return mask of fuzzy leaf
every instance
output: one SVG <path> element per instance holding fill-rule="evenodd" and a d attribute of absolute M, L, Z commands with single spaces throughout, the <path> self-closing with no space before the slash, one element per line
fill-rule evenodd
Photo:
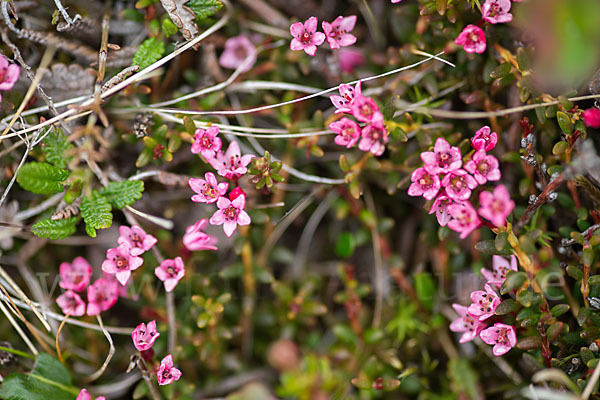
<path fill-rule="evenodd" d="M 22 188 L 36 194 L 53 194 L 61 192 L 64 190 L 63 183 L 69 176 L 69 171 L 51 165 L 47 163 L 31 162 L 22 166 L 17 175 L 17 181 Z"/>
<path fill-rule="evenodd" d="M 82 200 L 82 203 L 80 208 L 82 216 L 86 224 L 86 231 L 90 237 L 96 237 L 96 229 L 102 229 L 110 227 L 112 223 L 111 207 L 107 199 L 98 192 L 93 192 L 91 197 L 87 197 Z"/>
<path fill-rule="evenodd" d="M 164 43 L 157 41 L 154 37 L 150 37 L 152 38 L 147 39 L 140 45 L 135 54 L 132 61 L 132 65 L 138 65 L 141 70 L 149 66 L 160 59 L 164 53 L 165 49 Z"/>
<path fill-rule="evenodd" d="M 63 239 L 70 236 L 76 232 L 76 225 L 78 221 L 78 217 L 72 217 L 67 219 L 57 220 L 45 219 L 34 224 L 31 228 L 32 233 L 39 237 L 54 240 Z"/>
<path fill-rule="evenodd" d="M 203 19 L 209 17 L 215 13 L 223 7 L 223 3 L 219 0 L 189 0 L 186 4 L 193 12 L 197 20 Z"/>
<path fill-rule="evenodd" d="M 141 198 L 144 187 L 143 181 L 133 180 L 126 180 L 128 181 L 116 182 L 111 182 L 108 186 L 101 189 L 100 192 L 113 207 L 121 209 L 128 205 L 134 204 L 136 200 Z"/>
<path fill-rule="evenodd" d="M 61 130 L 56 130 L 56 131 L 49 133 L 43 141 L 42 150 L 46 156 L 46 160 L 57 167 L 64 168 L 67 162 L 73 158 L 71 157 L 66 157 L 65 152 L 75 147 L 72 144 L 68 142 L 67 137 L 63 134 Z"/>

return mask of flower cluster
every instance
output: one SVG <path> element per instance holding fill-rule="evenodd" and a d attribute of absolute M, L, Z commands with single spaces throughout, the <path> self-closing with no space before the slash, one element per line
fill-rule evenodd
<path fill-rule="evenodd" d="M 481 273 L 487 280 L 483 290 L 472 291 L 471 296 L 472 304 L 467 307 L 453 303 L 453 307 L 460 316 L 450 324 L 450 330 L 461 333 L 460 344 L 473 340 L 478 336 L 487 344 L 493 345 L 493 355 L 502 356 L 517 344 L 515 327 L 499 322 L 494 322 L 493 326 L 488 326 L 489 319 L 495 315 L 496 308 L 502 302 L 495 288 L 500 288 L 506 279 L 507 274 L 510 270 L 517 271 L 517 265 L 516 256 L 511 256 L 510 262 L 501 256 L 493 256 L 493 270 L 482 269 Z"/>
<path fill-rule="evenodd" d="M 18 65 L 9 63 L 8 59 L 4 55 L 0 55 L 0 91 L 4 90 L 8 90 L 12 89 L 20 74 L 20 69 Z M 0 101 L 3 99 L 0 93 Z"/>
<path fill-rule="evenodd" d="M 114 276 L 122 286 L 126 286 L 131 276 L 132 271 L 137 269 L 143 264 L 143 260 L 140 256 L 146 251 L 150 250 L 157 242 L 156 238 L 148 234 L 139 226 L 134 226 L 130 228 L 122 225 L 119 229 L 120 235 L 117 242 L 119 246 L 107 250 L 106 255 L 106 259 L 102 264 L 102 269 L 106 274 Z"/>
<path fill-rule="evenodd" d="M 318 19 L 314 16 L 309 18 L 303 23 L 299 22 L 293 23 L 290 27 L 290 32 L 293 38 L 290 44 L 290 48 L 295 51 L 304 50 L 309 56 L 314 56 L 318 47 L 327 40 L 329 45 L 332 50 L 351 45 L 356 42 L 356 37 L 349 32 L 353 30 L 357 20 L 357 16 L 353 15 L 347 17 L 339 16 L 331 23 L 325 21 L 321 24 L 324 32 L 317 32 L 318 24 Z"/>
<path fill-rule="evenodd" d="M 515 206 L 505 186 L 501 185 L 497 186 L 493 192 L 483 191 L 479 194 L 480 206 L 477 211 L 469 201 L 474 189 L 490 181 L 498 181 L 501 177 L 498 160 L 487 152 L 493 149 L 497 143 L 498 137 L 496 133 L 491 131 L 489 127 L 485 126 L 477 131 L 471 142 L 474 151 L 470 159 L 463 159 L 460 149 L 450 145 L 444 138 L 437 138 L 433 151 L 423 152 L 421 156 L 424 166 L 416 169 L 412 174 L 411 179 L 412 183 L 407 191 L 410 196 L 422 196 L 428 200 L 434 200 L 430 210 L 430 214 L 435 213 L 439 224 L 460 233 L 460 238 L 465 238 L 482 223 L 481 217 L 490 221 L 495 227 L 502 227 Z"/>
<path fill-rule="evenodd" d="M 336 109 L 336 113 L 343 113 L 352 115 L 358 121 L 365 124 L 362 128 L 357 122 L 346 117 L 329 124 L 330 129 L 337 134 L 334 140 L 336 144 L 351 148 L 358 142 L 358 148 L 363 151 L 369 151 L 377 156 L 381 155 L 385 150 L 385 145 L 388 141 L 388 132 L 385 127 L 383 115 L 380 111 L 378 106 L 372 98 L 362 95 L 361 82 L 358 82 L 355 87 L 347 84 L 341 84 L 339 88 L 339 95 L 333 95 L 329 97 Z"/>
<path fill-rule="evenodd" d="M 154 355 L 151 349 L 155 341 L 160 335 L 156 327 L 156 321 L 154 320 L 146 324 L 142 323 L 137 326 L 132 333 L 132 340 L 136 349 L 141 352 L 147 359 L 151 361 Z M 172 355 L 170 354 L 161 360 L 161 362 L 156 374 L 159 385 L 166 385 L 180 379 L 182 375 L 181 371 L 174 367 Z"/>
<path fill-rule="evenodd" d="M 250 225 L 251 220 L 245 209 L 246 195 L 240 187 L 234 189 L 226 196 L 229 186 L 227 182 L 219 183 L 213 172 L 207 172 L 203 178 L 191 178 L 188 183 L 191 189 L 197 194 L 191 197 L 192 201 L 209 204 L 216 203 L 218 209 L 209 220 L 210 224 L 222 226 L 227 237 L 231 237 L 238 226 Z M 220 129 L 216 126 L 211 126 L 207 130 L 197 129 L 191 151 L 196 154 L 200 153 L 219 175 L 231 181 L 237 182 L 248 170 L 247 166 L 255 156 L 249 154 L 241 156 L 239 145 L 236 141 L 232 141 L 224 154 L 221 149 L 222 145 L 221 139 L 217 136 Z M 199 246 L 203 249 L 216 249 L 215 242 L 206 234 L 197 236 L 196 244 L 203 242 L 207 247 Z M 189 231 L 196 233 L 206 225 L 205 222 L 200 228 L 200 221 Z M 187 240 L 190 241 L 191 233 Z"/>

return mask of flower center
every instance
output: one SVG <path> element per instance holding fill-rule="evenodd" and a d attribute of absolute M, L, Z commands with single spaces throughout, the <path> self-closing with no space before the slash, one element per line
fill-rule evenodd
<path fill-rule="evenodd" d="M 469 35 L 469 41 L 477 43 L 479 40 L 479 35 L 477 33 L 473 32 Z"/>
<path fill-rule="evenodd" d="M 433 179 L 432 181 L 431 175 L 427 174 L 425 175 L 418 180 L 419 184 L 422 188 L 426 188 L 426 189 L 430 188 L 433 184 Z"/>
<path fill-rule="evenodd" d="M 237 58 L 238 57 L 240 59 L 244 59 L 247 57 L 247 53 L 246 49 L 242 46 L 238 46 L 235 50 L 234 52 Z"/>
<path fill-rule="evenodd" d="M 218 193 L 216 188 L 209 184 L 205 183 L 203 187 L 203 193 L 205 197 L 216 198 Z"/>
<path fill-rule="evenodd" d="M 450 161 L 451 161 L 451 157 L 450 154 L 446 153 L 440 153 L 438 156 L 438 165 L 440 168 L 447 167 Z"/>
<path fill-rule="evenodd" d="M 478 172 L 482 175 L 487 175 L 490 169 L 489 164 L 484 160 L 483 160 L 477 164 L 477 168 Z"/>
<path fill-rule="evenodd" d="M 300 39 L 303 44 L 309 44 L 312 40 L 312 34 L 305 30 L 303 34 L 301 35 Z"/>
<path fill-rule="evenodd" d="M 223 211 L 226 220 L 227 219 L 229 221 L 234 220 L 236 219 L 238 214 L 239 214 L 239 210 L 233 206 L 230 206 Z"/>
<path fill-rule="evenodd" d="M 175 272 L 175 268 L 173 266 L 169 266 L 167 269 L 167 273 L 171 276 L 174 276 L 176 271 Z"/>
<path fill-rule="evenodd" d="M 128 263 L 126 259 L 120 256 L 116 256 L 118 257 L 115 257 L 114 262 L 117 268 L 117 269 L 121 270 L 126 268 L 128 267 Z"/>
<path fill-rule="evenodd" d="M 492 311 L 492 310 L 491 306 L 493 302 L 493 298 L 488 294 L 484 293 L 478 303 L 481 306 L 480 309 L 481 312 L 486 312 L 488 313 Z"/>
<path fill-rule="evenodd" d="M 212 139 L 209 137 L 205 135 L 200 139 L 201 141 L 201 146 L 208 149 L 211 147 L 212 147 Z"/>
<path fill-rule="evenodd" d="M 499 329 L 494 332 L 497 334 L 496 343 L 503 344 L 507 344 L 509 341 L 507 335 L 507 329 L 506 329 L 502 328 L 504 329 Z"/>
<path fill-rule="evenodd" d="M 465 187 L 465 182 L 464 178 L 459 176 L 460 177 L 456 177 L 452 178 L 451 183 L 452 181 L 452 186 L 455 190 L 460 191 L 464 189 Z"/>
<path fill-rule="evenodd" d="M 353 137 L 355 132 L 354 128 L 350 127 L 343 129 L 342 134 L 345 139 L 349 139 Z"/>
<path fill-rule="evenodd" d="M 361 108 L 361 112 L 364 116 L 369 117 L 370 117 L 373 115 L 373 111 L 372 107 L 368 104 L 364 104 Z"/>

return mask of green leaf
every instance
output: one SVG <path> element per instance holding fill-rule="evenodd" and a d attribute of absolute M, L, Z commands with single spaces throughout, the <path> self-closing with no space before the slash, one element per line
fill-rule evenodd
<path fill-rule="evenodd" d="M 68 371 L 63 364 L 49 355 L 41 352 L 37 357 L 37 359 L 32 372 L 28 374 L 16 373 L 5 378 L 0 389 L 0 398 L 7 400 L 73 400 L 80 391 L 71 385 L 71 378 Z"/>
<path fill-rule="evenodd" d="M 223 7 L 223 3 L 218 0 L 189 0 L 185 5 L 191 9 L 194 13 L 197 20 L 203 19 L 208 17 L 214 14 Z"/>
<path fill-rule="evenodd" d="M 434 297 L 435 293 L 435 284 L 432 278 L 429 274 L 425 273 L 419 273 L 414 275 L 415 284 L 415 288 L 417 296 L 424 306 L 430 310 L 433 308 Z"/>
<path fill-rule="evenodd" d="M 44 140 L 41 147 L 46 156 L 46 160 L 57 167 L 64 168 L 67 162 L 71 160 L 74 157 L 65 157 L 65 152 L 75 147 L 68 141 L 66 136 L 62 132 L 61 130 L 56 130 L 48 134 Z"/>
<path fill-rule="evenodd" d="M 495 314 L 498 315 L 505 315 L 510 313 L 514 311 L 518 308 L 518 305 L 515 300 L 509 298 L 501 302 L 496 309 Z"/>
<path fill-rule="evenodd" d="M 502 284 L 500 291 L 501 294 L 505 294 L 514 289 L 519 288 L 527 281 L 527 276 L 525 272 L 521 271 L 512 271 L 507 274 L 506 281 Z"/>
<path fill-rule="evenodd" d="M 339 257 L 343 258 L 347 258 L 351 256 L 354 252 L 355 247 L 355 243 L 354 238 L 350 232 L 343 232 L 338 238 L 336 242 L 335 249 L 335 254 Z"/>
<path fill-rule="evenodd" d="M 134 204 L 136 200 L 140 199 L 142 197 L 142 193 L 144 189 L 144 185 L 143 181 L 133 180 L 127 180 L 120 182 L 112 182 L 107 186 L 101 189 L 100 192 L 113 207 L 121 209 L 128 205 Z"/>
<path fill-rule="evenodd" d="M 42 220 L 34 224 L 31 228 L 32 233 L 39 237 L 54 240 L 63 239 L 70 236 L 76 232 L 76 225 L 78 221 L 78 217 L 69 218 L 55 221 L 50 219 Z"/>
<path fill-rule="evenodd" d="M 47 163 L 31 162 L 23 165 L 19 171 L 17 177 L 17 181 L 22 188 L 36 194 L 53 194 L 61 192 L 64 190 L 63 183 L 69 176 L 69 171 L 51 165 Z"/>
<path fill-rule="evenodd" d="M 160 59 L 164 53 L 165 49 L 164 43 L 158 41 L 153 37 L 145 40 L 138 48 L 133 58 L 132 65 L 138 65 L 141 70 L 149 66 Z"/>
<path fill-rule="evenodd" d="M 562 315 L 569 311 L 570 307 L 569 305 L 565 304 L 558 304 L 553 307 L 550 309 L 552 316 L 557 317 Z"/>
<path fill-rule="evenodd" d="M 559 111 L 556 114 L 557 120 L 560 127 L 562 131 L 566 134 L 571 134 L 573 131 L 573 125 L 570 118 L 565 112 Z"/>
<path fill-rule="evenodd" d="M 95 237 L 96 235 L 95 229 L 102 229 L 110 227 L 112 223 L 111 207 L 106 198 L 102 196 L 99 192 L 94 191 L 91 197 L 87 197 L 82 200 L 82 203 L 80 208 L 82 216 L 86 224 L 86 231 L 90 237 Z"/>

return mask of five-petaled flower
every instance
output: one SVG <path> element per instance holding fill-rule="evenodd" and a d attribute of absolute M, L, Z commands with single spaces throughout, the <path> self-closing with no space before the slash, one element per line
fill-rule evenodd
<path fill-rule="evenodd" d="M 147 324 L 143 323 L 139 324 L 132 332 L 132 340 L 135 347 L 138 351 L 145 351 L 151 348 L 156 340 L 160 335 L 156 327 L 156 321 L 154 320 Z"/>
<path fill-rule="evenodd" d="M 517 258 L 513 255 L 510 256 L 510 262 L 505 258 L 501 256 L 495 255 L 493 257 L 493 266 L 491 271 L 482 267 L 481 272 L 482 276 L 487 279 L 487 283 L 496 287 L 500 288 L 506 279 L 506 276 L 509 271 L 517 271 Z"/>
<path fill-rule="evenodd" d="M 231 237 L 235 231 L 238 225 L 242 226 L 250 224 L 251 219 L 245 210 L 244 212 L 246 196 L 241 195 L 232 200 L 225 197 L 220 197 L 217 203 L 218 210 L 213 214 L 209 221 L 212 225 L 223 225 L 223 229 L 227 237 Z"/>
<path fill-rule="evenodd" d="M 239 179 L 242 176 L 247 172 L 247 166 L 255 156 L 250 154 L 247 154 L 242 156 L 237 141 L 232 141 L 229 146 L 225 154 L 220 150 L 214 157 L 208 159 L 208 161 L 212 167 L 216 170 L 219 175 L 231 180 Z"/>
<path fill-rule="evenodd" d="M 459 314 L 459 318 L 456 319 L 450 324 L 449 329 L 454 332 L 462 332 L 463 334 L 458 342 L 463 343 L 474 340 L 485 327 L 485 323 L 480 322 L 478 317 L 469 314 L 467 307 L 457 304 L 451 304 L 455 311 Z"/>
<path fill-rule="evenodd" d="M 337 134 L 334 140 L 335 143 L 342 146 L 346 146 L 347 148 L 351 148 L 355 145 L 359 138 L 361 134 L 361 129 L 359 125 L 354 121 L 348 118 L 344 117 L 338 121 L 333 122 L 329 124 L 329 128 L 335 133 Z"/>
<path fill-rule="evenodd" d="M 183 238 L 183 243 L 186 248 L 191 251 L 210 250 L 217 250 L 216 244 L 217 240 L 216 238 L 203 232 L 208 224 L 208 219 L 201 219 L 194 224 L 186 228 L 186 232 Z"/>
<path fill-rule="evenodd" d="M 355 93 L 354 99 L 350 104 L 351 113 L 358 121 L 367 123 L 375 125 L 379 127 L 383 127 L 383 115 L 380 111 L 375 101 L 370 97 L 366 97 L 360 94 Z"/>
<path fill-rule="evenodd" d="M 118 283 L 113 280 L 109 280 L 105 278 L 100 278 L 87 288 L 87 296 L 88 300 L 87 311 L 87 315 L 93 316 L 100 314 L 100 312 L 110 309 L 116 302 L 118 298 Z"/>
<path fill-rule="evenodd" d="M 493 346 L 493 354 L 496 356 L 500 356 L 506 354 L 510 349 L 516 345 L 517 341 L 515 327 L 501 323 L 495 323 L 493 327 L 490 327 L 484 330 L 480 333 L 480 337 L 484 342 Z"/>
<path fill-rule="evenodd" d="M 332 103 L 336 109 L 335 113 L 352 113 L 352 110 L 350 106 L 356 95 L 362 95 L 361 82 L 358 82 L 355 87 L 347 84 L 341 84 L 339 87 L 339 91 L 340 95 L 333 95 L 329 96 Z"/>
<path fill-rule="evenodd" d="M 370 124 L 362 129 L 360 143 L 359 141 L 358 148 L 361 150 L 366 152 L 369 151 L 375 155 L 375 156 L 379 156 L 383 154 L 385 150 L 385 144 L 388 143 L 388 133 L 386 129 L 382 126 L 374 125 L 375 124 Z"/>
<path fill-rule="evenodd" d="M 471 140 L 472 147 L 477 150 L 482 150 L 489 151 L 493 149 L 497 143 L 498 139 L 498 136 L 496 132 L 491 132 L 490 126 L 482 126 L 475 134 Z"/>
<path fill-rule="evenodd" d="M 510 195 L 507 189 L 504 185 L 498 185 L 492 193 L 488 191 L 484 191 L 480 193 L 480 208 L 478 209 L 479 215 L 493 223 L 496 227 L 501 227 L 506 225 L 506 219 L 511 213 L 515 206 L 515 202 L 511 200 Z"/>
<path fill-rule="evenodd" d="M 491 24 L 504 23 L 512 21 L 513 16 L 509 12 L 511 8 L 511 0 L 486 0 L 482 7 L 482 11 L 483 19 Z"/>
<path fill-rule="evenodd" d="M 496 181 L 501 179 L 501 173 L 499 169 L 499 161 L 493 156 L 485 154 L 487 153 L 483 149 L 475 152 L 471 160 L 465 164 L 464 169 L 471 173 L 477 182 L 481 185 L 485 184 L 488 181 Z"/>
<path fill-rule="evenodd" d="M 92 268 L 84 257 L 77 257 L 70 263 L 64 262 L 60 264 L 59 271 L 61 279 L 59 286 L 64 289 L 71 290 L 79 292 L 86 288 L 89 285 L 92 274 Z"/>
<path fill-rule="evenodd" d="M 304 24 L 299 22 L 293 23 L 290 27 L 290 32 L 293 37 L 290 46 L 291 50 L 297 51 L 304 50 L 309 56 L 314 56 L 318 47 L 324 42 L 326 37 L 324 33 L 320 32 L 317 32 L 318 23 L 318 19 L 313 16 L 306 20 Z"/>
<path fill-rule="evenodd" d="M 117 241 L 119 245 L 123 244 L 129 246 L 130 255 L 134 256 L 138 256 L 149 250 L 157 243 L 157 239 L 153 236 L 145 232 L 140 226 L 135 225 L 130 228 L 124 225 L 119 227 L 119 231 L 120 235 Z"/>
<path fill-rule="evenodd" d="M 356 42 L 356 37 L 348 32 L 353 30 L 357 20 L 356 15 L 346 17 L 338 16 L 332 23 L 322 22 L 323 29 L 331 49 L 339 49 L 340 47 L 349 46 Z"/>
<path fill-rule="evenodd" d="M 67 315 L 76 316 L 84 316 L 86 307 L 80 296 L 72 290 L 68 290 L 61 295 L 57 297 L 56 301 L 59 306 L 62 310 L 63 314 Z"/>
<path fill-rule="evenodd" d="M 174 367 L 172 355 L 169 354 L 161 360 L 160 366 L 156 374 L 159 385 L 166 385 L 178 380 L 179 380 L 182 374 L 180 370 Z"/>
<path fill-rule="evenodd" d="M 462 165 L 462 158 L 460 150 L 456 147 L 452 146 L 443 138 L 438 138 L 435 143 L 433 152 L 423 152 L 420 156 L 426 169 L 433 174 L 447 173 L 459 169 Z"/>
<path fill-rule="evenodd" d="M 216 202 L 220 196 L 225 195 L 229 186 L 228 182 L 218 183 L 215 175 L 211 172 L 207 172 L 204 177 L 206 179 L 196 178 L 190 178 L 188 182 L 191 189 L 198 194 L 192 196 L 191 200 L 195 202 L 207 203 L 208 204 Z"/>
<path fill-rule="evenodd" d="M 445 189 L 448 196 L 456 201 L 464 201 L 469 199 L 474 188 L 477 187 L 477 181 L 463 169 L 458 169 L 452 171 L 445 175 L 441 182 L 442 185 Z"/>
<path fill-rule="evenodd" d="M 452 218 L 448 210 L 448 206 L 455 203 L 454 201 L 445 194 L 445 192 L 441 192 L 435 199 L 430 209 L 429 214 L 435 213 L 438 222 L 440 226 L 446 226 L 451 219 Z"/>
<path fill-rule="evenodd" d="M 140 267 L 143 263 L 143 258 L 131 254 L 131 249 L 127 243 L 122 243 L 116 248 L 107 249 L 106 258 L 102 264 L 102 270 L 109 274 L 114 274 L 121 285 L 125 285 L 129 279 L 132 271 Z"/>
<path fill-rule="evenodd" d="M 473 303 L 468 308 L 468 312 L 482 321 L 489 318 L 495 314 L 495 310 L 502 301 L 489 284 L 485 284 L 484 288 L 485 291 L 478 290 L 471 293 L 471 300 Z"/>
<path fill-rule="evenodd" d="M 471 232 L 480 226 L 480 220 L 475 209 L 473 207 L 469 202 L 464 202 L 462 203 L 455 203 L 447 206 L 447 209 L 452 218 L 447 225 L 450 229 L 460 233 L 460 238 L 463 239 L 467 237 Z"/>
<path fill-rule="evenodd" d="M 196 129 L 194 137 L 194 141 L 191 147 L 191 152 L 195 154 L 199 153 L 207 160 L 214 157 L 216 153 L 220 151 L 222 146 L 222 140 L 218 137 L 219 131 L 219 127 L 214 125 L 205 130 L 200 128 Z"/>
<path fill-rule="evenodd" d="M 8 59 L 3 55 L 0 54 L 0 91 L 4 90 L 8 90 L 12 89 L 20 74 L 20 68 L 18 65 L 9 63 Z M 0 95 L 0 101 L 2 100 L 1 93 Z"/>
<path fill-rule="evenodd" d="M 465 52 L 470 53 L 476 53 L 480 54 L 484 52 L 486 48 L 486 40 L 484 31 L 476 25 L 468 24 L 458 36 L 455 40 L 455 43 L 464 47 Z"/>
<path fill-rule="evenodd" d="M 438 193 L 440 189 L 440 178 L 435 174 L 430 174 L 425 168 L 421 167 L 412 172 L 411 179 L 412 183 L 408 189 L 408 195 L 413 196 L 423 196 L 427 200 L 432 200 Z"/>
<path fill-rule="evenodd" d="M 234 69 L 240 68 L 240 72 L 246 72 L 250 70 L 256 61 L 258 53 L 255 46 L 252 43 L 245 35 L 239 35 L 228 39 L 225 44 L 225 48 L 219 59 L 219 64 L 225 68 Z"/>
<path fill-rule="evenodd" d="M 165 290 L 170 293 L 184 276 L 185 274 L 185 267 L 183 261 L 180 256 L 173 259 L 167 259 L 161 262 L 160 266 L 155 268 L 155 274 L 160 280 L 164 282 Z"/>

